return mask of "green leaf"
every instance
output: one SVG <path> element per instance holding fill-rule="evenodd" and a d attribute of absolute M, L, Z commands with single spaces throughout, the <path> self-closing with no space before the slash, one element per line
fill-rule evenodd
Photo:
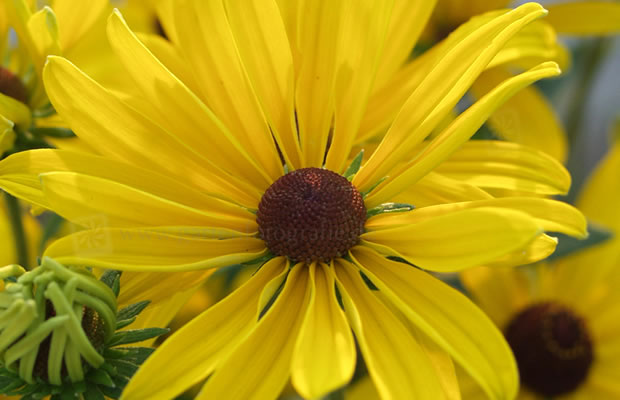
<path fill-rule="evenodd" d="M 117 314 L 117 320 L 121 321 L 122 320 L 130 319 L 137 316 L 141 312 L 150 304 L 150 300 L 145 300 L 147 301 L 143 301 L 136 303 L 132 304 L 120 310 Z"/>
<path fill-rule="evenodd" d="M 139 367 L 139 365 L 133 363 L 125 360 L 110 360 L 110 364 L 114 366 L 120 375 L 130 378 L 133 376 Z"/>
<path fill-rule="evenodd" d="M 136 319 L 136 317 L 131 317 L 133 318 L 121 320 L 117 320 L 116 327 L 117 330 L 119 330 L 133 323 Z"/>
<path fill-rule="evenodd" d="M 105 400 L 105 396 L 104 395 L 99 388 L 95 385 L 88 385 L 87 388 L 86 392 L 84 392 L 83 396 L 85 400 Z"/>
<path fill-rule="evenodd" d="M 38 118 L 43 118 L 51 116 L 55 114 L 56 114 L 56 110 L 54 108 L 51 103 L 47 103 L 47 104 L 33 111 L 33 117 Z"/>
<path fill-rule="evenodd" d="M 367 219 L 372 217 L 383 213 L 400 212 L 404 212 L 414 210 L 415 206 L 405 203 L 384 203 L 367 211 Z"/>
<path fill-rule="evenodd" d="M 346 179 L 347 178 L 350 182 L 354 176 L 359 170 L 360 169 L 363 158 L 364 150 L 362 149 L 354 159 L 346 170 L 343 175 Z"/>
<path fill-rule="evenodd" d="M 34 135 L 39 136 L 45 136 L 57 138 L 67 138 L 76 137 L 75 133 L 71 130 L 66 128 L 58 127 L 35 127 L 28 130 Z"/>
<path fill-rule="evenodd" d="M 144 329 L 134 330 L 121 331 L 114 334 L 110 340 L 107 345 L 110 347 L 112 347 L 123 344 L 127 344 L 139 342 L 153 338 L 164 334 L 169 332 L 169 329 L 159 328 L 148 328 Z"/>
<path fill-rule="evenodd" d="M 121 271 L 113 270 L 105 270 L 103 274 L 101 276 L 99 280 L 105 284 L 109 287 L 112 288 L 116 280 L 119 280 L 122 273 Z"/>
<path fill-rule="evenodd" d="M 96 383 L 104 386 L 115 387 L 115 384 L 110 375 L 106 371 L 101 368 L 97 368 L 89 372 L 86 378 L 87 381 Z"/>
<path fill-rule="evenodd" d="M 380 179 L 366 191 L 361 193 L 363 198 L 366 198 L 369 193 L 371 192 L 384 181 L 388 178 L 386 177 L 384 177 Z"/>
<path fill-rule="evenodd" d="M 154 348 L 144 347 L 132 347 L 118 348 L 111 349 L 106 349 L 104 353 L 104 358 L 115 360 L 120 359 L 134 363 L 139 365 L 143 363 L 155 350 Z"/>
<path fill-rule="evenodd" d="M 583 250 L 593 246 L 598 245 L 612 238 L 614 233 L 598 225 L 592 223 L 588 223 L 588 228 L 589 236 L 585 239 L 577 239 L 564 234 L 554 234 L 559 240 L 556 250 L 553 254 L 548 257 L 549 261 L 565 257 L 575 252 Z"/>

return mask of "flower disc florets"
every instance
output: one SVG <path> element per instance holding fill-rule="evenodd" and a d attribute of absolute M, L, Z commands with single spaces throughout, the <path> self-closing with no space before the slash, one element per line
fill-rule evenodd
<path fill-rule="evenodd" d="M 260 235 L 271 252 L 277 255 L 287 256 L 294 261 L 309 263 L 313 261 L 327 262 L 344 254 L 359 241 L 359 235 L 363 233 L 366 216 L 366 210 L 361 193 L 345 178 L 338 174 L 328 170 L 317 168 L 305 168 L 288 173 L 277 180 L 267 189 L 260 202 L 257 215 L 257 220 Z"/>
<path fill-rule="evenodd" d="M 19 78 L 9 70 L 3 67 L 0 67 L 0 93 L 13 98 L 25 104 L 27 100 L 27 90 Z"/>
<path fill-rule="evenodd" d="M 593 360 L 593 352 L 591 339 L 584 321 L 570 309 L 555 303 L 545 302 L 530 306 L 515 316 L 506 329 L 505 336 L 513 351 L 517 362 L 522 383 L 530 389 L 546 397 L 553 397 L 569 393 L 574 390 L 585 381 Z"/>

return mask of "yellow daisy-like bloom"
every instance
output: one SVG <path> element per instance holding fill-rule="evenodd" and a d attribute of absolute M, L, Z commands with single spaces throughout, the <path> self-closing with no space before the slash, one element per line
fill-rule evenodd
<path fill-rule="evenodd" d="M 402 66 L 434 5 L 427 1 L 213 1 L 191 0 L 177 2 L 172 13 L 161 17 L 171 42 L 141 42 L 117 12 L 110 17 L 107 30 L 110 43 L 135 85 L 122 92 L 107 90 L 65 59 L 51 56 L 44 72 L 46 88 L 56 109 L 81 139 L 101 155 L 75 153 L 59 150 L 37 150 L 15 154 L 0 163 L 0 186 L 11 193 L 54 211 L 70 220 L 93 228 L 56 241 L 45 253 L 63 263 L 136 271 L 158 271 L 161 282 L 149 281 L 149 297 L 203 280 L 206 269 L 260 261 L 261 267 L 246 283 L 171 336 L 138 372 L 123 394 L 126 399 L 171 398 L 209 376 L 198 398 L 275 398 L 289 381 L 302 396 L 315 399 L 349 382 L 356 364 L 355 337 L 382 398 L 440 398 L 452 388 L 452 357 L 494 398 L 511 398 L 517 393 L 517 368 L 502 335 L 470 301 L 427 273 L 404 262 L 433 271 L 456 271 L 478 265 L 510 265 L 542 259 L 553 251 L 557 242 L 543 231 L 585 236 L 585 220 L 576 209 L 555 201 L 533 197 L 494 198 L 484 188 L 510 189 L 533 194 L 555 194 L 567 191 L 571 178 L 558 162 L 540 152 L 510 143 L 481 142 L 464 145 L 494 110 L 515 93 L 536 80 L 559 74 L 556 63 L 544 63 L 499 84 L 430 140 L 426 140 L 511 37 L 546 12 L 533 2 L 481 23 L 465 25 L 423 59 L 414 72 L 418 78 L 396 114 L 374 114 L 380 121 L 392 118 L 384 138 L 368 158 L 349 158 L 353 148 L 366 137 L 360 126 L 372 109 L 371 96 L 384 90 L 392 74 L 412 73 L 411 65 Z M 417 15 L 416 23 L 402 24 L 403 15 Z"/>
<path fill-rule="evenodd" d="M 513 75 L 513 70 L 526 68 L 541 57 L 557 61 L 564 70 L 569 63 L 569 53 L 559 42 L 556 34 L 567 35 L 600 35 L 620 33 L 620 3 L 606 1 L 571 1 L 569 2 L 556 2 L 545 6 L 549 11 L 549 16 L 532 24 L 514 37 L 508 47 L 512 47 L 512 55 L 518 57 L 510 59 L 510 51 L 505 51 L 506 57 L 497 59 L 496 65 L 483 73 L 472 86 L 471 92 L 475 97 L 479 97 L 502 81 Z M 496 134 L 504 139 L 541 149 L 561 161 L 565 161 L 567 154 L 567 143 L 566 134 L 552 107 L 542 93 L 535 87 L 528 87 L 508 101 L 491 116 L 488 123 Z M 501 10 L 509 6 L 514 1 L 506 0 L 439 0 L 425 34 L 427 40 L 437 41 L 475 15 Z M 544 40 L 531 40 L 535 36 L 544 37 Z"/>
<path fill-rule="evenodd" d="M 616 236 L 608 241 L 551 263 L 551 267 L 544 265 L 539 266 L 534 276 L 526 269 L 472 269 L 462 274 L 464 282 L 478 303 L 504 332 L 518 362 L 522 386 L 519 399 L 620 399 L 620 373 L 618 366 L 620 359 L 620 341 L 618 320 L 620 284 L 620 272 L 617 267 L 620 256 L 620 239 Z M 617 206 L 620 199 L 620 189 L 617 184 L 617 177 L 620 170 L 620 144 L 616 144 L 590 180 L 578 202 L 578 206 L 590 220 L 619 232 L 620 222 Z M 486 398 L 483 394 L 471 391 L 462 393 L 464 398 Z M 466 384 L 467 391 L 476 389 Z"/>

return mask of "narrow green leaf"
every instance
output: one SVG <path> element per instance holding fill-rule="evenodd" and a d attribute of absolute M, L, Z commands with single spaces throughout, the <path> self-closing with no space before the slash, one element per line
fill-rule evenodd
<path fill-rule="evenodd" d="M 92 384 L 87 386 L 87 388 L 86 392 L 84 392 L 83 396 L 85 400 L 105 400 L 105 396 L 97 386 Z"/>
<path fill-rule="evenodd" d="M 139 367 L 139 365 L 133 363 L 125 360 L 110 360 L 110 364 L 114 366 L 120 375 L 130 378 L 133 376 Z"/>
<path fill-rule="evenodd" d="M 128 347 L 120 348 L 118 347 L 113 349 L 107 349 L 104 353 L 104 357 L 108 358 L 113 360 L 120 359 L 131 362 L 135 364 L 141 365 L 155 350 L 154 348 L 146 347 Z"/>
<path fill-rule="evenodd" d="M 71 130 L 66 128 L 58 127 L 35 127 L 28 130 L 33 134 L 37 136 L 45 136 L 57 138 L 67 138 L 76 137 L 75 133 Z"/>
<path fill-rule="evenodd" d="M 143 301 L 136 303 L 132 304 L 120 310 L 117 314 L 117 320 L 123 320 L 130 319 L 137 316 L 141 312 L 150 304 L 150 300 L 145 300 L 147 301 Z"/>
<path fill-rule="evenodd" d="M 384 181 L 388 178 L 386 177 L 384 177 L 380 179 L 366 191 L 361 193 L 363 198 L 366 198 L 369 193 L 371 192 Z"/>
<path fill-rule="evenodd" d="M 117 330 L 119 330 L 133 323 L 136 319 L 136 317 L 131 317 L 133 318 L 121 320 L 117 320 L 116 327 Z"/>
<path fill-rule="evenodd" d="M 367 211 L 367 219 L 372 217 L 383 213 L 400 212 L 404 212 L 413 210 L 416 207 L 412 205 L 404 203 L 384 203 Z"/>
<path fill-rule="evenodd" d="M 364 150 L 362 149 L 354 159 L 346 170 L 343 175 L 346 179 L 347 178 L 350 182 L 354 176 L 359 170 L 361 166 L 362 160 L 363 160 Z"/>
<path fill-rule="evenodd" d="M 110 375 L 100 367 L 89 372 L 86 378 L 87 381 L 96 383 L 104 386 L 115 387 L 115 384 Z"/>
<path fill-rule="evenodd" d="M 147 329 L 131 330 L 117 332 L 113 335 L 108 344 L 109 347 L 117 346 L 122 344 L 126 344 L 139 342 L 153 338 L 164 334 L 169 332 L 169 329 L 159 328 L 145 328 Z"/>
<path fill-rule="evenodd" d="M 113 289 L 114 285 L 114 282 L 119 281 L 122 273 L 121 271 L 113 270 L 105 270 L 105 271 L 100 278 L 100 281 L 107 285 L 109 287 Z"/>

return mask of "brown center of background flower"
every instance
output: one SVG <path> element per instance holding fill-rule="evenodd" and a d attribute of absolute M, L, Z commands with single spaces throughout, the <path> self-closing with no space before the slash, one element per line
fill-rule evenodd
<path fill-rule="evenodd" d="M 584 321 L 570 309 L 556 303 L 544 302 L 529 306 L 514 317 L 507 327 L 505 333 L 506 338 L 514 353 L 517 362 L 522 383 L 530 389 L 546 397 L 554 397 L 572 392 L 585 381 L 593 361 L 593 351 L 591 338 Z"/>
<path fill-rule="evenodd" d="M 359 241 L 359 235 L 363 233 L 366 216 L 366 210 L 361 193 L 345 178 L 334 172 L 318 168 L 305 168 L 290 172 L 277 180 L 267 189 L 260 202 L 257 215 L 257 220 L 260 235 L 271 252 L 277 255 L 286 256 L 297 262 L 328 261 L 344 254 Z"/>
<path fill-rule="evenodd" d="M 0 93 L 4 94 L 17 100 L 23 103 L 27 103 L 27 91 L 25 87 L 19 78 L 9 70 L 3 67 L 0 67 Z"/>

